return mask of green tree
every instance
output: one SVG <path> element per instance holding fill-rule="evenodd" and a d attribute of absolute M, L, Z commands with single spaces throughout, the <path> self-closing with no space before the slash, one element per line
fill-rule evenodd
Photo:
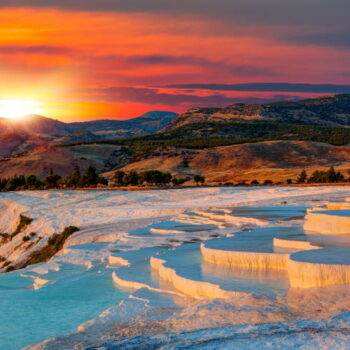
<path fill-rule="evenodd" d="M 50 172 L 50 175 L 47 176 L 44 182 L 45 186 L 48 188 L 58 188 L 59 184 L 61 180 L 62 179 L 60 175 L 56 174 Z"/>
<path fill-rule="evenodd" d="M 198 174 L 196 176 L 195 174 L 193 178 L 196 183 L 197 187 L 199 183 L 204 184 L 205 180 L 205 177 Z"/>
<path fill-rule="evenodd" d="M 163 172 L 161 178 L 161 183 L 164 184 L 169 184 L 171 182 L 172 178 L 172 177 L 171 173 L 167 172 Z"/>
<path fill-rule="evenodd" d="M 297 179 L 297 183 L 305 183 L 307 179 L 307 174 L 305 170 L 303 170 L 299 175 Z"/>
<path fill-rule="evenodd" d="M 3 190 L 6 191 L 14 191 L 19 190 L 26 185 L 26 180 L 24 176 L 19 176 L 15 175 L 15 176 L 11 178 L 7 181 L 5 186 Z"/>
<path fill-rule="evenodd" d="M 118 170 L 117 170 L 114 175 L 114 179 L 115 183 L 117 186 L 121 186 L 124 185 L 124 178 L 126 174 L 124 171 Z"/>
<path fill-rule="evenodd" d="M 105 177 L 101 176 L 98 176 L 98 184 L 108 186 L 108 181 Z"/>
<path fill-rule="evenodd" d="M 141 176 L 134 170 L 132 170 L 124 176 L 123 180 L 125 185 L 127 185 L 136 186 L 140 184 L 142 179 L 141 180 Z"/>
<path fill-rule="evenodd" d="M 172 176 L 169 172 L 162 172 L 158 170 L 150 170 L 142 173 L 141 176 L 143 182 L 146 182 L 150 184 L 167 184 L 171 182 Z"/>
<path fill-rule="evenodd" d="M 344 175 L 340 172 L 335 171 L 334 167 L 330 167 L 327 171 L 323 171 L 319 170 L 314 171 L 308 180 L 308 183 L 334 183 L 344 181 Z"/>
<path fill-rule="evenodd" d="M 42 181 L 34 175 L 29 175 L 26 179 L 26 184 L 30 189 L 35 188 L 37 189 L 43 185 Z"/>
<path fill-rule="evenodd" d="M 3 179 L 5 178 L 1 179 L 0 180 L 0 191 L 4 191 L 5 187 L 6 188 L 8 181 L 8 179 Z"/>
<path fill-rule="evenodd" d="M 180 185 L 184 184 L 187 180 L 186 178 L 181 177 L 179 178 L 178 179 L 178 184 Z"/>
<path fill-rule="evenodd" d="M 96 186 L 98 183 L 98 175 L 95 168 L 91 166 L 89 166 L 86 170 L 83 176 L 81 181 L 84 185 L 85 186 Z"/>
<path fill-rule="evenodd" d="M 75 166 L 73 171 L 72 174 L 68 175 L 65 180 L 65 182 L 66 186 L 71 187 L 76 187 L 79 185 L 81 178 L 81 174 L 79 166 Z"/>

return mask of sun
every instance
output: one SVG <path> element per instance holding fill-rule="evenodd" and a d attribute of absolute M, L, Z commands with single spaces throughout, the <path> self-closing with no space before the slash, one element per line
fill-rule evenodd
<path fill-rule="evenodd" d="M 41 114 L 42 112 L 39 102 L 30 101 L 16 100 L 0 100 L 0 117 L 3 117 L 13 119 L 21 119 L 27 115 L 36 114 Z"/>

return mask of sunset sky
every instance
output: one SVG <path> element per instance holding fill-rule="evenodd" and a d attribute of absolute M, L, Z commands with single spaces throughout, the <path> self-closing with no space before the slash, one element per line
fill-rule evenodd
<path fill-rule="evenodd" d="M 0 99 L 39 102 L 44 115 L 66 121 L 88 120 L 102 118 L 127 119 L 151 110 L 163 110 L 181 112 L 193 106 L 224 106 L 238 102 L 255 102 L 308 97 L 341 92 L 350 92 L 350 0 L 340 0 L 151 0 L 0 0 Z"/>

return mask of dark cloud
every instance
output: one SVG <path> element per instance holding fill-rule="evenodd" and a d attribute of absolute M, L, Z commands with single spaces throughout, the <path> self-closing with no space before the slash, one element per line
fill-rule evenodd
<path fill-rule="evenodd" d="M 113 55 L 98 57 L 91 57 L 91 60 L 99 65 L 103 64 L 104 67 L 114 67 L 130 66 L 134 67 L 138 65 L 143 66 L 165 65 L 178 66 L 193 66 L 200 67 L 209 71 L 227 73 L 240 76 L 265 76 L 267 75 L 276 77 L 277 73 L 270 68 L 251 65 L 236 64 L 224 61 L 215 61 L 200 57 L 181 55 L 177 56 L 173 55 L 163 55 L 139 55 L 131 56 Z"/>
<path fill-rule="evenodd" d="M 66 54 L 71 52 L 71 49 L 63 47 L 50 46 L 46 45 L 33 46 L 11 45 L 0 45 L 0 54 L 4 55 L 5 54 L 36 54 L 57 55 Z"/>
<path fill-rule="evenodd" d="M 195 21 L 200 16 L 210 18 L 217 22 L 212 27 L 213 32 L 218 27 L 218 23 L 225 23 L 223 27 L 227 35 L 236 35 L 238 28 L 249 30 L 263 26 L 271 29 L 268 35 L 273 38 L 285 41 L 292 40 L 299 43 L 333 46 L 339 46 L 349 48 L 349 26 L 350 0 L 222 0 L 179 0 L 175 1 L 165 0 L 25 0 L 0 0 L 0 7 L 26 7 L 67 9 L 76 11 L 112 11 L 134 13 L 165 13 L 175 16 L 184 15 L 191 18 Z M 256 35 L 265 34 L 256 29 Z M 276 26 L 287 29 L 285 30 L 276 30 Z M 181 21 L 179 21 L 179 30 L 181 30 Z M 309 31 L 312 30 L 316 29 L 316 34 Z"/>
<path fill-rule="evenodd" d="M 285 34 L 283 37 L 284 40 L 301 44 L 305 44 L 323 46 L 341 48 L 350 48 L 350 24 L 346 27 L 338 28 L 330 28 L 326 31 L 325 28 L 316 31 L 303 32 L 291 34 Z"/>
<path fill-rule="evenodd" d="M 274 95 L 267 98 L 245 97 L 228 97 L 223 94 L 217 93 L 205 96 L 200 96 L 191 94 L 181 93 L 177 94 L 162 92 L 156 89 L 148 88 L 126 87 L 106 87 L 108 88 L 88 89 L 83 89 L 78 92 L 81 93 L 85 93 L 88 100 L 92 100 L 110 102 L 122 102 L 120 103 L 131 102 L 159 105 L 180 106 L 202 106 L 221 107 L 236 103 L 264 103 L 281 100 L 294 100 L 299 98 L 299 96 Z"/>
<path fill-rule="evenodd" d="M 112 11 L 149 12 L 161 12 L 189 14 L 197 14 L 210 16 L 228 18 L 237 23 L 237 21 L 246 23 L 247 19 L 252 24 L 265 24 L 269 25 L 274 24 L 331 24 L 348 23 L 348 14 L 350 11 L 350 2 L 346 0 L 295 0 L 291 1 L 271 0 L 181 0 L 174 1 L 166 0 L 63 0 L 15 0 L 1 0 L 0 7 L 7 7 L 11 6 L 24 7 L 44 7 L 67 8 L 75 10 Z"/>
<path fill-rule="evenodd" d="M 283 92 L 306 93 L 350 93 L 350 85 L 324 84 L 314 84 L 292 83 L 245 83 L 241 84 L 176 84 L 164 86 L 169 88 L 184 89 L 209 90 L 222 91 L 230 91 L 253 92 Z"/>

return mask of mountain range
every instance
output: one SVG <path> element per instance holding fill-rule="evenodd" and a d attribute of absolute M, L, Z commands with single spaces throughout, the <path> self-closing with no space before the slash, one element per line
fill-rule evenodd
<path fill-rule="evenodd" d="M 124 121 L 112 120 L 100 120 L 77 123 L 66 123 L 39 116 L 30 116 L 23 121 L 4 119 L 0 119 L 0 178 L 17 174 L 28 175 L 32 173 L 44 178 L 51 169 L 63 176 L 67 175 L 77 166 L 83 169 L 90 165 L 110 177 L 115 169 L 135 170 L 158 169 L 187 177 L 196 173 L 205 175 L 209 182 L 216 183 L 250 180 L 254 177 L 260 180 L 267 176 L 279 182 L 294 176 L 304 168 L 311 170 L 332 165 L 345 170 L 350 169 L 350 95 L 344 94 L 292 102 L 280 102 L 259 105 L 237 104 L 222 108 L 193 108 L 180 115 L 170 112 L 149 112 L 140 117 Z"/>
<path fill-rule="evenodd" d="M 336 95 L 298 101 L 285 101 L 266 104 L 236 104 L 223 108 L 193 108 L 173 120 L 166 126 L 165 130 L 170 130 L 188 124 L 208 122 L 247 121 L 262 121 L 279 122 L 295 124 L 302 124 L 322 126 L 345 127 L 350 126 L 350 94 Z"/>
<path fill-rule="evenodd" d="M 75 123 L 67 123 L 37 115 L 29 115 L 22 119 L 18 119 L 0 118 L 0 150 L 0 157 L 9 157 L 32 149 L 38 146 L 48 144 L 74 143 L 79 142 L 94 141 L 112 138 L 116 138 L 138 136 L 155 133 L 161 129 L 178 115 L 172 112 L 153 111 L 146 113 L 139 117 L 127 120 L 99 120 Z"/>

